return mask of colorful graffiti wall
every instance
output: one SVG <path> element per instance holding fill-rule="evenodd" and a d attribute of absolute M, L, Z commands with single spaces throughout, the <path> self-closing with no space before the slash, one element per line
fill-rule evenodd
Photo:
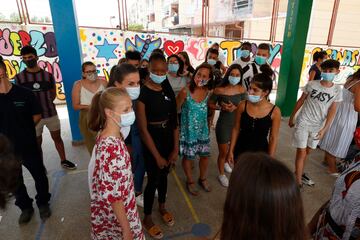
<path fill-rule="evenodd" d="M 125 32 L 117 30 L 106 30 L 86 28 L 87 29 L 80 29 L 80 36 L 84 61 L 91 61 L 95 63 L 98 69 L 99 75 L 107 78 L 111 67 L 116 64 L 120 58 L 124 57 L 126 51 L 135 49 L 139 51 L 144 58 L 148 58 L 153 50 L 159 48 L 163 49 L 166 55 L 176 54 L 181 51 L 187 51 L 190 57 L 192 64 L 196 66 L 204 61 L 207 48 L 214 42 L 220 43 L 221 50 L 227 60 L 229 66 L 239 55 L 239 49 L 242 42 L 218 38 L 206 38 L 185 36 L 164 34 L 150 34 L 130 32 Z M 25 68 L 20 56 L 20 47 L 30 44 L 37 50 L 40 60 L 39 62 L 40 66 L 54 75 L 56 81 L 58 102 L 65 100 L 65 94 L 63 89 L 61 70 L 60 71 L 61 62 L 59 59 L 56 47 L 55 35 L 51 26 L 24 26 L 0 24 L 0 54 L 4 57 L 10 79 Z M 348 75 L 359 68 L 360 62 L 359 49 L 329 48 L 326 46 L 312 46 L 308 45 L 305 51 L 300 87 L 307 83 L 308 71 L 312 63 L 312 55 L 317 51 L 326 50 L 331 58 L 341 61 L 341 73 L 337 79 L 337 83 L 343 83 Z M 271 46 L 269 62 L 277 74 L 279 73 L 281 58 L 282 48 L 281 44 L 277 43 Z M 252 49 L 253 55 L 256 51 L 258 42 L 252 42 Z"/>

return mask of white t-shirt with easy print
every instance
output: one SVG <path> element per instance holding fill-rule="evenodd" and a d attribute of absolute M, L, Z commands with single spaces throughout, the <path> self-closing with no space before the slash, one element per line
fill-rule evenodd
<path fill-rule="evenodd" d="M 333 87 L 325 87 L 321 85 L 321 81 L 310 81 L 305 87 L 303 92 L 308 95 L 298 116 L 295 125 L 305 127 L 309 129 L 317 131 L 321 129 L 327 117 L 328 111 L 330 107 L 333 102 L 342 102 L 342 90 L 340 85 L 333 84 Z"/>

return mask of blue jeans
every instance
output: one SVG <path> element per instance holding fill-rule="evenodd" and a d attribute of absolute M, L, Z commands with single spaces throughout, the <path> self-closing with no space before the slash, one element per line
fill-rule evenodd
<path fill-rule="evenodd" d="M 132 155 L 132 171 L 134 175 L 134 182 L 135 192 L 137 193 L 141 193 L 142 191 L 143 183 L 145 172 L 145 165 L 143 155 L 143 151 L 142 144 L 139 131 L 136 122 L 132 125 L 130 132 L 131 137 Z"/>

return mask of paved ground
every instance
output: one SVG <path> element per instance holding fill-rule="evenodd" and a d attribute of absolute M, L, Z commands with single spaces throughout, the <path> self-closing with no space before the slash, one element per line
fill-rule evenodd
<path fill-rule="evenodd" d="M 0 211 L 0 239 L 21 239 L 68 240 L 72 239 L 81 240 L 89 239 L 90 226 L 89 221 L 89 198 L 87 180 L 87 167 L 89 159 L 89 155 L 84 146 L 75 147 L 71 146 L 70 128 L 65 107 L 58 107 L 63 129 L 62 133 L 68 158 L 78 164 L 78 171 L 64 171 L 60 166 L 60 161 L 49 134 L 45 131 L 43 148 L 45 157 L 45 164 L 48 171 L 51 192 L 53 196 L 51 203 L 53 215 L 46 223 L 41 223 L 37 209 L 33 218 L 29 224 L 20 227 L 17 222 L 20 212 L 18 208 L 14 206 L 14 200 L 10 201 L 6 211 Z M 217 181 L 217 169 L 216 165 L 217 149 L 214 134 L 212 130 L 212 155 L 210 162 L 209 180 L 213 188 L 211 193 L 201 192 L 200 196 L 196 197 L 188 196 L 184 191 L 184 174 L 179 164 L 175 172 L 169 175 L 168 209 L 173 212 L 176 218 L 176 224 L 173 228 L 163 227 L 167 239 L 191 239 L 199 233 L 208 233 L 211 237 L 219 228 L 221 223 L 222 209 L 226 191 Z M 316 210 L 329 198 L 334 180 L 333 178 L 326 174 L 326 170 L 321 164 L 323 153 L 317 149 L 311 155 L 307 163 L 306 170 L 316 182 L 316 186 L 312 188 L 306 186 L 302 194 L 305 210 L 306 220 L 308 221 Z M 284 120 L 282 123 L 277 157 L 292 170 L 295 154 L 295 149 L 291 147 L 291 131 Z M 34 197 L 35 193 L 34 182 L 28 172 L 24 170 L 25 180 L 30 196 Z M 161 222 L 155 207 L 154 216 L 157 223 Z"/>

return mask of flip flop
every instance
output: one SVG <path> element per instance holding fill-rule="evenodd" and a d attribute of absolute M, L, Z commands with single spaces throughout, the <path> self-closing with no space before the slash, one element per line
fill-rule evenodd
<path fill-rule="evenodd" d="M 174 218 L 172 214 L 168 212 L 164 213 L 166 214 L 162 214 L 160 213 L 162 217 L 162 219 L 166 225 L 170 227 L 174 226 L 175 223 Z"/>
<path fill-rule="evenodd" d="M 211 192 L 211 189 L 207 182 L 207 179 L 200 179 L 199 177 L 198 182 L 198 184 L 207 192 Z M 203 183 L 206 182 L 206 184 Z"/>
<path fill-rule="evenodd" d="M 198 190 L 197 190 L 194 182 L 186 182 L 186 186 L 187 190 L 190 194 L 194 196 L 198 196 L 199 194 Z"/>
<path fill-rule="evenodd" d="M 162 231 L 159 226 L 155 225 L 153 226 L 149 229 L 147 229 L 144 225 L 144 228 L 148 234 L 149 234 L 151 238 L 158 239 L 163 239 L 164 235 L 163 235 Z"/>

